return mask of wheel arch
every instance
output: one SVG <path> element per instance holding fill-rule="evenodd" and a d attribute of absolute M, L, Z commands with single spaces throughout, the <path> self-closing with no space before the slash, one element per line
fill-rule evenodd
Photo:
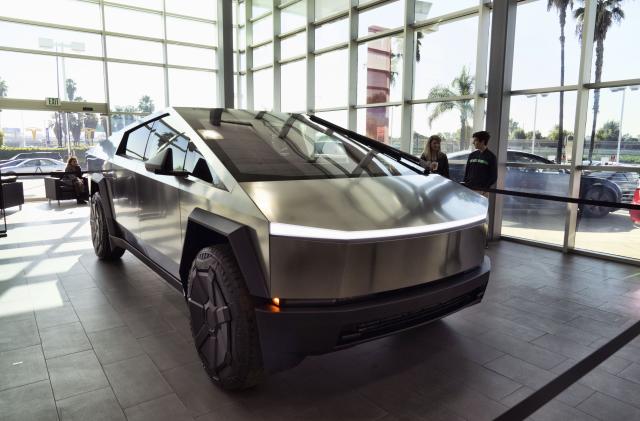
<path fill-rule="evenodd" d="M 180 279 L 185 292 L 187 288 L 187 281 L 192 262 L 200 250 L 206 247 L 218 244 L 229 244 L 236 259 L 246 285 L 251 295 L 268 299 L 269 295 L 265 276 L 261 267 L 256 248 L 254 244 L 251 228 L 218 215 L 213 214 L 197 207 L 190 214 L 187 221 L 179 270 Z"/>
<path fill-rule="evenodd" d="M 100 196 L 102 200 L 103 208 L 105 215 L 110 236 L 121 238 L 115 219 L 115 213 L 113 207 L 111 191 L 109 188 L 108 179 L 103 174 L 97 173 L 91 174 L 90 183 L 90 197 L 93 197 L 94 193 L 100 192 Z"/>
<path fill-rule="evenodd" d="M 619 186 L 613 182 L 609 180 L 601 178 L 593 177 L 583 177 L 581 181 L 581 189 L 580 198 L 584 197 L 589 189 L 593 187 L 602 187 L 612 192 L 614 194 L 616 202 L 620 202 L 622 198 L 622 192 Z"/>

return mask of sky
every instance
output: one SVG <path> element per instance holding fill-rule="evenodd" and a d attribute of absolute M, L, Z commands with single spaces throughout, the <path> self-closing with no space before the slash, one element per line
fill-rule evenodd
<path fill-rule="evenodd" d="M 90 101 L 105 102 L 102 62 L 98 61 L 67 59 L 57 61 L 54 57 L 16 54 L 0 51 L 0 76 L 8 82 L 10 97 L 44 100 L 47 96 L 58 96 L 57 78 L 62 81 L 62 69 L 66 78 L 73 78 L 78 86 L 77 94 Z M 513 72 L 513 89 L 527 89 L 559 85 L 560 45 L 558 39 L 560 30 L 556 11 L 546 11 L 546 1 L 540 0 L 518 6 Z M 475 72 L 478 17 L 473 17 L 428 28 L 424 33 L 420 62 L 415 64 L 413 92 L 416 99 L 426 98 L 435 85 L 448 85 L 464 66 Z M 622 4 L 627 16 L 621 25 L 613 24 L 605 42 L 603 80 L 640 78 L 640 55 L 636 44 L 640 36 L 640 1 L 626 1 Z M 112 106 L 134 104 L 144 94 L 150 95 L 159 109 L 166 103 L 162 68 L 109 63 L 110 99 Z M 80 21 L 89 28 L 99 28 L 101 22 L 96 17 L 96 5 L 62 0 L 54 2 L 30 0 L 14 1 L 0 0 L 0 15 L 72 25 Z M 72 52 L 79 54 L 99 55 L 103 52 L 98 36 L 44 28 L 34 31 L 25 26 L 0 22 L 0 46 L 40 49 L 39 38 L 56 39 L 68 52 L 71 42 L 81 42 L 84 50 Z M 316 57 L 316 101 L 318 107 L 346 106 L 346 55 L 345 50 Z M 511 98 L 511 117 L 526 131 L 532 131 L 535 117 L 536 130 L 546 134 L 557 124 L 559 94 L 551 94 L 537 99 L 522 96 Z M 169 102 L 173 104 L 214 105 L 217 97 L 217 87 L 201 88 L 214 82 L 214 73 L 201 72 L 189 74 L 179 71 L 170 71 Z M 305 102 L 303 96 L 306 79 L 301 71 L 303 61 L 282 68 L 283 109 L 297 110 Z M 440 132 L 454 132 L 461 126 L 456 112 L 446 113 L 429 125 L 427 121 L 432 106 L 416 105 L 414 109 L 414 130 L 424 135 Z M 107 50 L 122 57 L 162 61 L 160 44 L 147 44 L 115 38 L 108 40 Z M 361 31 L 371 25 L 391 27 L 402 23 L 404 12 L 403 1 L 366 11 L 361 17 Z M 566 84 L 576 84 L 579 59 L 579 40 L 575 33 L 575 19 L 569 15 L 566 28 Z M 623 133 L 640 134 L 640 91 L 626 91 Z M 200 24 L 187 27 L 176 24 L 169 28 L 177 39 L 213 45 L 217 42 L 215 34 L 207 35 L 207 29 Z M 597 121 L 620 120 L 622 93 L 603 89 L 601 95 L 601 112 Z M 429 8 L 423 3 L 417 13 L 431 17 L 476 4 L 478 0 L 435 0 Z M 272 70 L 255 73 L 256 107 L 272 104 Z M 2 127 L 33 126 L 42 119 L 40 114 L 23 113 L 18 114 L 5 112 L 2 117 Z M 179 13 L 197 14 L 200 5 L 213 3 L 200 0 L 181 1 L 170 0 L 167 7 Z M 136 25 L 141 16 L 129 16 L 116 29 L 138 27 L 137 34 L 154 36 L 157 28 L 150 20 L 147 25 Z M 576 93 L 566 93 L 564 126 L 573 131 Z M 316 1 L 319 17 L 339 9 L 349 0 Z M 328 29 L 322 37 L 330 36 L 336 42 L 346 41 L 346 23 L 339 23 Z M 215 66 L 213 60 L 207 61 L 207 50 L 192 50 L 194 65 Z M 170 53 L 170 60 L 178 65 L 190 59 L 189 51 Z M 134 4 L 159 9 L 160 0 L 136 0 Z M 393 111 L 391 134 L 399 134 L 400 120 Z M 401 92 L 400 77 L 392 87 L 393 99 Z M 215 9 L 209 7 L 203 12 L 207 18 L 215 18 Z M 74 14 L 60 12 L 63 8 L 73 6 Z M 260 2 L 255 0 L 256 13 L 260 12 Z M 360 54 L 360 68 L 366 55 Z M 363 102 L 364 95 L 358 94 L 359 101 Z"/>

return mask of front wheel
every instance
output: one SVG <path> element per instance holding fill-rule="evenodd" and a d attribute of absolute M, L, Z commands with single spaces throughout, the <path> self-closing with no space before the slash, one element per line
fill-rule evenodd
<path fill-rule="evenodd" d="M 613 192 L 601 186 L 593 186 L 588 189 L 584 195 L 584 199 L 590 200 L 612 202 L 616 202 Z M 614 209 L 606 206 L 586 205 L 583 205 L 582 210 L 585 217 L 604 217 Z"/>
<path fill-rule="evenodd" d="M 198 353 L 205 369 L 213 382 L 226 390 L 239 390 L 254 386 L 262 380 L 264 374 L 254 309 L 247 289 L 234 256 L 228 245 L 219 245 L 202 249 L 193 261 L 188 279 L 187 296 L 192 334 Z"/>
<path fill-rule="evenodd" d="M 90 218 L 91 236 L 95 254 L 102 260 L 114 260 L 119 258 L 124 254 L 125 250 L 120 247 L 111 247 L 108 228 L 102 200 L 98 191 L 91 197 L 90 212 Z"/>

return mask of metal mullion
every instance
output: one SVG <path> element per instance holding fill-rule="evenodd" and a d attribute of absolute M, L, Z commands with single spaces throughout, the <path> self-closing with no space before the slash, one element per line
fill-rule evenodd
<path fill-rule="evenodd" d="M 107 47 L 105 31 L 105 22 L 104 3 L 100 2 L 100 6 L 101 21 L 102 29 L 100 34 L 103 53 L 103 75 L 104 73 L 103 81 L 105 93 L 107 123 L 106 132 L 110 137 L 112 133 L 111 126 L 111 111 L 110 104 L 109 81 L 109 74 L 107 60 L 106 61 L 107 53 Z"/>
<path fill-rule="evenodd" d="M 281 54 L 280 47 L 280 40 L 279 36 L 280 30 L 281 9 L 277 7 L 281 0 L 273 0 L 272 6 L 273 12 L 272 18 L 273 24 L 272 26 L 273 30 L 272 36 L 273 48 L 273 100 L 272 109 L 277 112 L 281 111 L 281 66 L 279 62 Z"/>
<path fill-rule="evenodd" d="M 610 81 L 595 83 L 585 83 L 583 87 L 590 89 L 623 87 L 626 86 L 631 86 L 640 85 L 640 79 L 628 79 L 624 80 L 618 80 Z"/>
<path fill-rule="evenodd" d="M 582 163 L 585 135 L 586 137 L 587 116 L 589 108 L 589 89 L 584 85 L 590 80 L 593 48 L 593 36 L 596 16 L 596 0 L 586 0 L 584 4 L 585 8 L 583 19 L 583 35 L 581 41 L 581 51 L 576 106 L 574 133 L 574 140 L 572 150 L 572 169 L 570 173 L 568 196 L 573 197 L 579 197 L 582 171 L 577 163 Z M 575 248 L 575 240 L 577 228 L 577 205 L 567 203 L 563 244 L 563 251 L 567 252 Z"/>
<path fill-rule="evenodd" d="M 371 1 L 361 5 L 359 3 L 356 7 L 359 13 L 360 12 L 361 12 L 375 8 L 378 6 L 395 1 L 396 0 L 373 0 Z"/>
<path fill-rule="evenodd" d="M 192 16 L 183 15 L 169 12 L 167 12 L 166 15 L 168 17 L 178 18 L 181 19 L 193 21 L 210 24 L 217 24 L 219 20 L 214 20 L 203 18 Z"/>
<path fill-rule="evenodd" d="M 541 88 L 528 89 L 518 90 L 511 91 L 511 96 L 518 96 L 535 94 L 564 92 L 575 91 L 578 89 L 578 85 L 564 85 L 566 86 L 561 86 Z"/>
<path fill-rule="evenodd" d="M 271 39 L 267 39 L 267 40 L 256 43 L 251 45 L 252 49 L 256 49 L 261 47 L 272 43 L 274 41 Z"/>
<path fill-rule="evenodd" d="M 326 16 L 321 19 L 315 20 L 313 24 L 315 27 L 319 26 L 336 21 L 349 16 L 349 10 L 345 10 L 343 11 L 337 12 L 331 15 Z"/>
<path fill-rule="evenodd" d="M 478 19 L 478 28 L 476 58 L 475 81 L 473 128 L 473 132 L 483 130 L 486 108 L 487 77 L 489 54 L 489 40 L 491 21 L 491 9 L 480 0 Z M 468 139 L 460 139 L 468 143 Z"/>
<path fill-rule="evenodd" d="M 274 67 L 272 63 L 269 63 L 251 68 L 251 73 L 256 72 L 267 69 Z"/>
<path fill-rule="evenodd" d="M 349 43 L 347 42 L 348 43 L 335 44 L 337 45 L 327 47 L 320 49 L 317 50 L 313 53 L 316 55 L 321 55 L 330 52 L 339 50 L 344 49 L 349 47 Z"/>
<path fill-rule="evenodd" d="M 414 66 L 415 48 L 415 43 L 414 30 L 411 25 L 415 19 L 415 0 L 406 0 L 405 11 L 405 19 L 403 31 L 404 40 L 403 55 L 404 58 L 403 63 L 401 83 L 402 90 L 401 113 L 401 150 L 410 153 L 413 149 L 413 107 L 410 103 L 413 95 Z"/>
<path fill-rule="evenodd" d="M 358 0 L 350 0 L 349 19 L 349 26 L 350 30 L 348 48 L 348 104 L 349 109 L 348 114 L 348 128 L 355 131 L 357 127 L 357 113 L 354 106 L 357 104 L 357 88 L 358 66 L 358 46 L 357 42 L 358 32 L 358 12 L 357 8 L 358 4 Z"/>
<path fill-rule="evenodd" d="M 257 21 L 267 17 L 273 14 L 273 11 L 268 11 L 256 17 L 251 17 L 251 18 L 247 20 L 252 24 Z"/>
<path fill-rule="evenodd" d="M 511 168 L 527 168 L 549 170 L 555 170 L 566 169 L 568 170 L 572 168 L 570 164 L 550 164 L 530 163 L 506 162 L 506 167 Z"/>
<path fill-rule="evenodd" d="M 203 68 L 190 66 L 176 65 L 169 64 L 166 66 L 170 69 L 176 69 L 187 70 L 204 72 L 213 73 L 219 73 L 219 69 Z"/>
<path fill-rule="evenodd" d="M 577 165 L 576 168 L 580 170 L 587 171 L 596 171 L 596 172 L 600 171 L 627 172 L 636 172 L 640 173 L 640 167 L 629 166 L 621 165 L 607 165 L 603 166 L 585 165 Z"/>
<path fill-rule="evenodd" d="M 495 4 L 492 14 L 490 60 L 486 122 L 487 130 L 492 134 L 492 149 L 496 152 L 498 168 L 497 188 L 502 189 L 505 183 L 508 140 L 508 126 L 511 84 L 512 76 L 517 5 L 517 0 L 507 0 Z M 490 239 L 497 239 L 501 237 L 503 201 L 503 196 L 492 194 L 489 198 L 488 227 L 489 225 L 488 235 Z"/>
<path fill-rule="evenodd" d="M 410 104 L 416 104 L 437 103 L 441 102 L 454 101 L 473 100 L 475 97 L 475 95 L 471 94 L 469 95 L 456 96 L 446 97 L 441 97 L 429 99 L 430 98 L 420 99 L 414 99 L 409 101 Z"/>
<path fill-rule="evenodd" d="M 305 0 L 284 0 L 286 1 L 282 1 L 278 6 L 279 9 L 283 9 L 290 6 Z"/>
<path fill-rule="evenodd" d="M 285 59 L 279 60 L 278 62 L 280 65 L 287 64 L 305 59 L 307 58 L 307 55 L 305 54 L 300 54 L 302 55 L 295 56 Z"/>
<path fill-rule="evenodd" d="M 392 28 L 384 31 L 368 34 L 358 38 L 357 41 L 358 45 L 379 39 L 403 33 L 404 31 L 404 27 L 398 27 L 396 28 Z"/>
<path fill-rule="evenodd" d="M 253 24 L 247 18 L 251 16 L 252 0 L 245 0 L 244 4 L 245 10 L 245 17 L 246 27 L 245 31 L 246 49 L 246 54 L 245 58 L 246 64 L 246 105 L 247 109 L 254 109 L 254 100 L 253 77 L 253 49 L 251 45 L 253 42 Z"/>
<path fill-rule="evenodd" d="M 401 106 L 404 103 L 401 101 L 391 101 L 393 102 L 374 103 L 366 104 L 354 105 L 353 108 L 358 109 L 374 108 L 383 107 Z"/>
<path fill-rule="evenodd" d="M 164 39 L 162 44 L 163 50 L 163 71 L 164 79 L 165 101 L 165 106 L 169 107 L 170 101 L 169 81 L 168 66 L 168 61 L 167 42 L 166 44 L 167 36 L 167 26 L 166 5 L 166 1 L 164 0 L 162 2 L 163 8 L 162 13 L 163 29 L 163 33 Z"/>
<path fill-rule="evenodd" d="M 291 30 L 284 33 L 278 34 L 278 37 L 281 39 L 287 38 L 298 34 L 306 31 L 306 27 L 304 26 L 302 26 L 302 27 Z"/>
<path fill-rule="evenodd" d="M 342 106 L 340 107 L 330 107 L 314 109 L 311 111 L 315 113 L 319 112 L 323 112 L 340 111 L 348 111 L 350 107 L 346 107 Z"/>
<path fill-rule="evenodd" d="M 166 40 L 166 44 L 171 45 L 183 46 L 190 47 L 205 49 L 214 50 L 218 50 L 217 46 L 206 45 L 195 43 L 184 42 L 180 41 Z"/>
<path fill-rule="evenodd" d="M 411 25 L 414 29 L 418 30 L 423 28 L 429 26 L 436 24 L 445 24 L 470 17 L 471 16 L 477 14 L 479 9 L 477 5 L 469 8 L 428 19 L 421 21 L 416 22 Z"/>
<path fill-rule="evenodd" d="M 100 1 L 105 6 L 114 7 L 114 8 L 130 10 L 160 15 L 164 14 L 164 0 L 163 3 L 163 10 L 158 10 L 146 8 L 138 6 L 125 4 L 121 3 L 115 3 L 107 1 Z"/>
<path fill-rule="evenodd" d="M 106 114 L 108 110 L 108 105 L 103 102 L 87 102 L 65 101 L 60 101 L 60 107 L 47 107 L 42 99 L 24 99 L 0 98 L 0 109 L 40 111 L 61 112 L 91 112 L 103 114 Z M 90 107 L 94 109 L 91 111 L 83 111 L 82 107 Z"/>
<path fill-rule="evenodd" d="M 232 23 L 233 7 L 236 7 L 230 2 L 217 2 L 217 14 L 220 24 L 217 25 L 218 33 L 218 43 L 221 47 L 216 57 L 220 71 L 217 75 L 216 80 L 217 84 L 217 105 L 226 108 L 234 108 L 234 86 L 233 63 L 234 56 L 233 49 L 234 28 Z"/>
<path fill-rule="evenodd" d="M 0 22 L 18 23 L 32 26 L 36 26 L 54 29 L 68 30 L 78 32 L 96 34 L 101 34 L 103 31 L 99 29 L 93 29 L 73 26 L 56 24 L 43 22 L 24 19 L 16 18 L 11 18 L 3 16 L 0 16 Z"/>
<path fill-rule="evenodd" d="M 40 50 L 9 47 L 0 46 L 0 51 L 5 51 L 9 52 L 22 53 L 37 55 L 41 55 L 59 57 L 79 59 L 84 59 L 96 61 L 103 60 L 103 57 L 99 56 L 80 55 L 78 54 L 64 53 L 52 51 L 46 51 Z"/>
<path fill-rule="evenodd" d="M 315 57 L 314 53 L 315 47 L 315 29 L 314 25 L 315 15 L 315 0 L 307 0 L 306 7 L 306 16 L 307 20 L 306 29 L 307 38 L 306 59 L 306 109 L 309 113 L 315 106 Z"/>

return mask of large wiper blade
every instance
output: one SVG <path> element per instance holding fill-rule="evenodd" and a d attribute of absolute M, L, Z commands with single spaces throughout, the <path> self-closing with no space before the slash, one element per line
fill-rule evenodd
<path fill-rule="evenodd" d="M 410 169 L 420 174 L 428 174 L 429 172 L 422 167 L 419 158 L 384 143 L 372 139 L 350 130 L 344 128 L 314 115 L 308 115 L 308 118 L 312 121 L 328 128 L 349 138 L 367 146 L 377 151 L 394 159 L 401 164 Z"/>

